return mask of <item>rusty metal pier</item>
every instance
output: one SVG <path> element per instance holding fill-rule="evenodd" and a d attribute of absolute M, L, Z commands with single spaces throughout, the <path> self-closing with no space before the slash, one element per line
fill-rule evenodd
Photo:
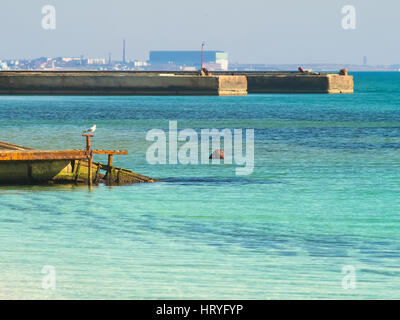
<path fill-rule="evenodd" d="M 84 134 L 86 141 L 86 150 L 77 149 L 57 150 L 37 150 L 5 142 L 0 141 L 0 184 L 12 184 L 16 183 L 20 184 L 45 183 L 87 183 L 90 187 L 94 183 L 103 182 L 109 185 L 143 182 L 153 182 L 158 180 L 150 178 L 122 168 L 113 167 L 113 155 L 127 155 L 128 151 L 102 150 L 92 150 L 90 143 L 90 138 L 94 136 L 90 134 Z M 93 162 L 93 155 L 98 154 L 108 155 L 108 161 L 107 166 L 98 162 Z M 102 175 L 99 170 L 105 170 L 106 174 Z"/>

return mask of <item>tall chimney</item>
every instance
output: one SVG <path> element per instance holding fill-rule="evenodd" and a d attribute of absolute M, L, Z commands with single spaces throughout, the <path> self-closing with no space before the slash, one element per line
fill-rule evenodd
<path fill-rule="evenodd" d="M 123 63 L 126 64 L 126 42 L 124 38 L 123 43 Z"/>

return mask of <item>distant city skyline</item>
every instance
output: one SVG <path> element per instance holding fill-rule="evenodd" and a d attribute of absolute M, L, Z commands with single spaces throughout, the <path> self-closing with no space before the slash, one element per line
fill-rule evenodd
<path fill-rule="evenodd" d="M 363 56 L 368 57 L 368 65 L 391 65 L 400 63 L 400 43 L 396 40 L 396 32 L 400 27 L 398 16 L 400 4 L 394 0 L 383 3 L 358 0 L 345 1 L 335 0 L 327 2 L 312 0 L 299 3 L 287 0 L 269 3 L 261 0 L 250 0 L 242 2 L 204 0 L 200 3 L 179 0 L 136 2 L 125 0 L 107 1 L 103 0 L 71 1 L 51 0 L 3 0 L 0 6 L 0 28 L 5 31 L 1 35 L 0 59 L 30 59 L 40 57 L 88 57 L 109 59 L 110 53 L 113 60 L 123 61 L 121 43 L 126 39 L 126 60 L 149 60 L 148 51 L 153 50 L 200 50 L 203 40 L 207 50 L 224 50 L 230 54 L 230 63 L 257 64 L 363 64 Z M 350 3 L 356 10 L 356 29 L 344 30 L 340 24 L 344 16 L 341 8 Z M 56 10 L 56 29 L 46 30 L 40 25 L 43 18 L 42 7 L 51 4 Z"/>
<path fill-rule="evenodd" d="M 53 57 L 49 56 L 28 57 L 30 58 L 22 57 L 4 58 L 0 57 L 0 61 L 9 61 L 16 60 L 14 61 L 36 60 L 44 58 L 54 59 L 63 58 L 68 58 L 89 60 L 101 60 L 105 61 L 104 64 L 109 64 L 119 62 L 128 64 L 131 62 L 139 61 L 142 62 L 150 62 L 150 58 L 148 54 L 146 59 L 137 59 L 122 55 L 120 59 L 118 56 L 114 58 L 112 57 L 116 56 L 109 53 L 104 57 L 99 55 L 89 56 L 83 54 L 79 55 L 72 56 L 62 55 Z M 307 63 L 244 63 L 239 61 L 233 62 L 230 61 L 230 64 L 257 65 L 322 65 L 348 65 L 369 66 L 374 67 L 379 66 L 383 66 L 387 67 L 395 65 L 395 66 L 400 65 L 400 63 L 385 64 L 379 63 L 374 64 L 370 64 L 367 56 L 361 56 L 359 62 L 351 63 L 332 63 L 328 62 L 312 63 L 313 62 Z M 162 51 L 184 52 L 189 50 L 164 50 Z M 214 49 L 209 51 L 215 51 Z M 151 51 L 149 49 L 149 54 Z"/>
<path fill-rule="evenodd" d="M 369 65 L 367 56 L 362 56 L 362 64 L 314 64 L 310 63 L 306 64 L 257 64 L 229 63 L 229 53 L 221 50 L 212 51 L 208 50 L 163 50 L 149 51 L 149 58 L 145 60 L 127 59 L 126 52 L 126 39 L 122 41 L 122 50 L 121 59 L 112 60 L 110 52 L 108 58 L 94 57 L 86 57 L 82 55 L 79 57 L 41 57 L 30 59 L 0 59 L 0 71 L 26 70 L 48 71 L 74 70 L 109 71 L 157 71 L 161 70 L 168 71 L 197 71 L 204 67 L 210 71 L 297 71 L 300 65 L 304 70 L 321 72 L 328 71 L 337 71 L 344 68 L 350 71 L 400 71 L 400 64 L 384 65 L 381 64 L 373 66 Z"/>
<path fill-rule="evenodd" d="M 154 51 L 150 53 L 150 60 L 124 60 L 124 55 L 122 60 L 114 60 L 103 58 L 67 57 L 42 57 L 31 59 L 6 59 L 0 60 L 0 71 L 28 71 L 32 70 L 41 71 L 78 71 L 76 70 L 98 71 L 198 71 L 201 67 L 200 59 L 201 55 L 201 51 Z M 363 57 L 363 64 L 257 64 L 229 63 L 228 53 L 220 51 L 210 51 L 205 53 L 203 67 L 210 71 L 298 71 L 300 65 L 305 70 L 319 72 L 337 72 L 344 68 L 351 72 L 354 71 L 400 71 L 400 64 L 384 65 L 379 65 L 373 66 L 366 64 L 366 56 Z"/>

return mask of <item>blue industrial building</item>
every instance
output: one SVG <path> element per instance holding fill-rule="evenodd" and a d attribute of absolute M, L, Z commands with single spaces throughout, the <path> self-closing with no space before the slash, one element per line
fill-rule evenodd
<path fill-rule="evenodd" d="M 201 51 L 150 51 L 149 57 L 149 61 L 152 66 L 159 66 L 172 65 L 186 67 L 194 67 L 199 70 L 201 66 Z M 226 70 L 228 69 L 228 53 L 223 51 L 203 51 L 203 60 L 204 66 L 211 66 L 217 69 Z"/>

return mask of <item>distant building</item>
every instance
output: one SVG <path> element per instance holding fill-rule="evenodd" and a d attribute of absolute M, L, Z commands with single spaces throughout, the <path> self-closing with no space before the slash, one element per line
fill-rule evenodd
<path fill-rule="evenodd" d="M 81 62 L 82 58 L 68 57 L 65 57 L 61 58 L 62 62 L 68 63 L 71 62 Z"/>
<path fill-rule="evenodd" d="M 0 70 L 9 70 L 9 68 L 6 62 L 2 62 L 0 59 Z"/>
<path fill-rule="evenodd" d="M 367 56 L 363 56 L 363 65 L 366 66 L 367 66 L 368 62 L 367 60 Z"/>
<path fill-rule="evenodd" d="M 193 67 L 196 69 L 201 69 L 201 58 L 202 54 L 201 51 L 150 51 L 149 57 L 150 57 L 149 61 L 153 68 L 157 66 L 173 65 L 179 67 Z M 212 65 L 214 70 L 228 70 L 228 53 L 223 51 L 204 51 L 203 56 L 203 61 L 204 65 Z"/>
<path fill-rule="evenodd" d="M 106 63 L 106 59 L 98 58 L 91 58 L 87 59 L 87 64 L 90 65 L 105 65 Z"/>
<path fill-rule="evenodd" d="M 134 60 L 133 63 L 134 67 L 144 67 L 148 66 L 148 63 L 146 61 Z"/>
<path fill-rule="evenodd" d="M 188 67 L 183 67 L 182 70 L 185 71 L 196 71 L 196 68 L 195 67 L 187 66 Z"/>

